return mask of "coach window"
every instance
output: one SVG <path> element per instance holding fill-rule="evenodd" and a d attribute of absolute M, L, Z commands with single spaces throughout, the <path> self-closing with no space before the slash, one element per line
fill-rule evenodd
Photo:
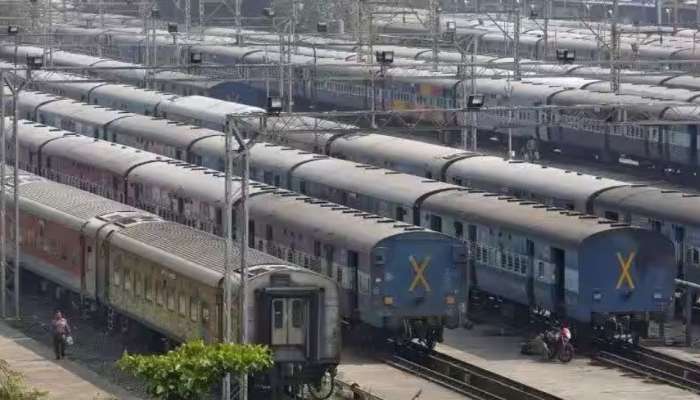
<path fill-rule="evenodd" d="M 273 176 L 272 172 L 268 171 L 264 171 L 263 176 L 263 182 L 267 184 L 272 185 L 273 183 Z"/>
<path fill-rule="evenodd" d="M 463 229 L 463 225 L 461 222 L 457 221 L 455 221 L 454 224 L 454 233 L 457 238 L 462 239 L 463 239 L 464 234 Z"/>
<path fill-rule="evenodd" d="M 538 261 L 538 278 L 543 279 L 544 277 L 545 272 L 544 269 L 544 264 L 541 260 L 539 263 Z"/>
<path fill-rule="evenodd" d="M 431 215 L 430 218 L 430 229 L 438 232 L 442 232 L 442 220 L 440 216 Z"/>
<path fill-rule="evenodd" d="M 619 221 L 619 215 L 617 212 L 611 211 L 605 211 L 604 216 L 607 219 L 615 221 Z"/>
<path fill-rule="evenodd" d="M 657 232 L 661 232 L 662 223 L 660 221 L 652 220 L 650 219 L 649 221 L 652 231 Z"/>
<path fill-rule="evenodd" d="M 180 198 L 177 199 L 178 209 L 178 214 L 183 214 L 184 212 L 184 199 Z"/>
<path fill-rule="evenodd" d="M 273 301 L 273 323 L 275 329 L 282 329 L 284 322 L 284 308 L 285 302 L 281 300 Z"/>
<path fill-rule="evenodd" d="M 526 247 L 527 255 L 530 257 L 534 257 L 535 251 L 535 245 L 533 241 L 528 239 L 526 241 Z"/>
<path fill-rule="evenodd" d="M 674 226 L 674 240 L 678 243 L 682 243 L 684 240 L 685 232 L 685 228 L 682 226 Z"/>
<path fill-rule="evenodd" d="M 347 265 L 351 268 L 355 269 L 358 267 L 359 261 L 359 257 L 358 252 L 350 250 L 348 250 L 347 255 Z"/>
<path fill-rule="evenodd" d="M 202 303 L 201 308 L 202 317 L 202 321 L 206 324 L 207 324 L 210 318 L 210 312 L 207 304 L 206 303 Z"/>
<path fill-rule="evenodd" d="M 134 272 L 134 295 L 137 297 L 141 297 L 142 293 L 143 287 L 141 279 L 141 274 L 137 272 Z"/>
<path fill-rule="evenodd" d="M 163 281 L 157 282 L 156 285 L 156 301 L 159 306 L 164 306 L 165 300 L 165 286 L 166 284 L 164 280 Z"/>
<path fill-rule="evenodd" d="M 150 278 L 147 274 L 144 278 L 144 283 L 145 299 L 152 302 L 153 300 L 153 290 L 152 283 Z"/>
<path fill-rule="evenodd" d="M 195 322 L 198 320 L 199 308 L 199 304 L 196 298 L 195 298 L 191 296 L 189 300 L 190 304 L 190 317 L 191 321 Z"/>
<path fill-rule="evenodd" d="M 187 298 L 183 293 L 179 293 L 179 305 L 178 309 L 181 316 L 187 316 Z"/>
<path fill-rule="evenodd" d="M 125 269 L 124 274 L 124 289 L 127 291 L 131 291 L 132 287 L 132 271 L 128 269 Z"/>
<path fill-rule="evenodd" d="M 266 232 L 265 239 L 269 242 L 273 241 L 273 229 L 272 225 L 268 224 L 266 226 Z"/>
<path fill-rule="evenodd" d="M 295 328 L 301 328 L 303 324 L 304 319 L 304 309 L 302 301 L 298 299 L 294 299 L 292 302 L 292 326 Z"/>
<path fill-rule="evenodd" d="M 167 293 L 167 306 L 168 310 L 173 311 L 175 311 L 175 294 L 174 290 L 168 290 Z"/>
<path fill-rule="evenodd" d="M 334 247 L 330 245 L 325 245 L 324 247 L 325 253 L 325 258 L 327 271 L 327 275 L 330 277 L 334 276 L 333 275 L 333 271 L 334 253 Z"/>
<path fill-rule="evenodd" d="M 117 267 L 114 268 L 113 278 L 114 286 L 118 286 L 117 287 L 121 285 L 121 268 L 117 266 Z"/>
<path fill-rule="evenodd" d="M 405 216 L 406 214 L 406 210 L 402 207 L 398 206 L 400 207 L 396 207 L 396 220 L 399 221 L 404 221 Z"/>

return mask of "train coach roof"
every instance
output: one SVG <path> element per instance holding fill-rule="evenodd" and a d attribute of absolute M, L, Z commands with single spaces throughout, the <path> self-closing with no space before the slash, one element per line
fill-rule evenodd
<path fill-rule="evenodd" d="M 20 91 L 18 106 L 21 109 L 27 108 L 31 108 L 32 113 L 35 108 L 43 104 L 46 104 L 50 102 L 59 101 L 65 100 L 65 98 L 53 94 L 26 90 L 21 92 Z"/>
<path fill-rule="evenodd" d="M 224 186 L 225 182 L 225 173 L 212 170 L 199 166 L 176 160 L 169 160 L 165 162 L 145 164 L 133 169 L 129 176 L 130 183 L 140 183 L 147 187 L 158 187 L 182 197 L 196 199 L 218 207 L 222 206 L 225 202 Z M 258 192 L 277 190 L 275 188 L 252 181 L 248 192 L 254 197 Z M 233 184 L 234 202 L 240 198 L 240 177 L 233 177 Z"/>
<path fill-rule="evenodd" d="M 453 240 L 445 235 L 408 224 L 346 207 L 333 203 L 316 199 L 286 191 L 277 191 L 251 197 L 249 201 L 252 219 L 261 218 L 268 218 L 284 225 L 296 234 L 309 235 L 327 244 L 341 244 L 346 248 L 369 253 L 380 241 L 393 237 L 403 235 L 435 235 L 446 240 Z"/>
<path fill-rule="evenodd" d="M 164 119 L 141 116 L 133 116 L 135 117 L 121 119 L 116 121 L 110 125 L 110 130 L 120 134 L 124 134 L 141 138 L 147 141 L 164 144 L 182 149 L 186 149 L 191 145 L 193 141 L 210 136 L 222 136 L 222 132 L 197 127 Z"/>
<path fill-rule="evenodd" d="M 65 116 L 69 116 L 71 121 L 83 121 L 93 125 L 104 126 L 115 120 L 127 117 L 131 117 L 136 115 L 125 111 L 121 111 L 97 105 L 90 105 L 77 101 L 69 99 L 64 99 L 51 102 L 46 104 L 40 108 L 40 111 L 51 112 Z"/>
<path fill-rule="evenodd" d="M 265 111 L 260 108 L 221 100 L 202 96 L 187 96 L 178 98 L 165 102 L 161 103 L 159 109 L 166 114 L 170 112 L 188 115 L 196 116 L 197 119 L 205 121 L 214 122 L 223 126 L 225 123 L 227 114 L 242 114 L 260 112 Z"/>
<path fill-rule="evenodd" d="M 589 198 L 599 191 L 607 188 L 626 185 L 627 183 L 610 179 L 547 166 L 517 161 L 509 161 L 493 156 L 477 156 L 456 161 L 447 170 L 446 176 L 448 180 L 459 178 L 465 186 L 481 187 L 479 183 L 492 185 L 498 187 L 490 189 L 512 188 L 519 191 L 533 193 L 550 198 L 573 201 L 577 210 L 585 210 Z"/>
<path fill-rule="evenodd" d="M 20 177 L 21 187 L 20 191 L 21 201 L 32 201 L 84 221 L 110 213 L 129 211 L 150 215 L 157 221 L 161 218 L 127 205 L 110 200 L 88 192 L 83 191 L 73 187 L 53 182 L 24 171 L 20 171 Z M 12 173 L 8 166 L 8 174 Z"/>
<path fill-rule="evenodd" d="M 396 165 L 414 165 L 414 168 L 430 169 L 439 169 L 446 163 L 457 158 L 465 157 L 477 154 L 445 146 L 432 144 L 419 141 L 377 134 L 355 134 L 342 137 L 333 142 L 331 149 L 338 145 L 341 153 L 348 154 L 347 158 L 356 158 L 355 155 L 361 155 L 378 161 L 387 159 L 389 163 L 383 166 L 394 169 Z"/>
<path fill-rule="evenodd" d="M 395 203 L 412 206 L 427 194 L 438 191 L 458 189 L 460 187 L 435 180 L 422 178 L 416 176 L 367 165 L 330 158 L 300 165 L 293 174 L 300 179 L 307 179 L 313 182 L 318 182 L 328 187 L 342 187 L 346 192 L 359 193 L 377 199 L 384 199 Z"/>
<path fill-rule="evenodd" d="M 160 102 L 168 100 L 176 97 L 175 95 L 154 90 L 143 89 L 128 85 L 116 84 L 105 84 L 95 89 L 92 93 L 101 94 L 103 93 L 112 97 L 134 102 L 137 103 L 143 103 L 155 106 Z"/>
<path fill-rule="evenodd" d="M 162 157 L 155 154 L 105 141 L 90 138 L 83 136 L 67 136 L 61 139 L 53 141 L 45 145 L 43 151 L 45 155 L 57 157 L 67 158 L 93 168 L 99 168 L 124 177 L 134 166 L 158 160 L 167 160 L 167 157 Z"/>
<path fill-rule="evenodd" d="M 217 285 L 224 273 L 224 263 L 225 241 L 220 237 L 173 222 L 162 221 L 156 224 L 138 224 L 124 228 L 114 235 L 112 241 L 121 246 L 127 246 L 143 256 L 159 262 L 165 262 L 177 272 L 198 279 L 207 280 L 210 285 Z M 247 267 L 260 266 L 260 265 L 293 266 L 292 264 L 254 249 L 248 249 L 247 256 Z M 234 243 L 233 250 L 231 254 L 231 264 L 234 269 L 240 268 L 240 254 L 238 245 Z M 202 267 L 210 272 L 193 270 L 192 265 Z M 238 282 L 237 274 L 234 279 Z"/>
<path fill-rule="evenodd" d="M 343 242 L 359 250 L 368 250 L 378 242 L 388 237 L 417 230 L 427 232 L 421 228 L 329 202 L 310 198 L 293 192 L 279 189 L 251 180 L 249 204 L 251 208 L 252 219 L 268 216 L 278 223 L 285 223 L 301 234 L 310 234 L 328 241 Z M 191 198 L 219 207 L 224 204 L 224 173 L 174 161 L 158 163 L 149 163 L 134 169 L 130 176 L 131 183 L 143 183 L 145 191 L 152 187 L 159 187 L 184 198 Z M 234 178 L 233 186 L 234 202 L 238 201 L 240 194 L 240 178 Z M 337 227 L 343 228 L 340 232 Z"/>
<path fill-rule="evenodd" d="M 520 233 L 532 238 L 542 238 L 555 243 L 561 243 L 571 246 L 576 246 L 592 235 L 608 230 L 615 229 L 619 226 L 630 227 L 626 224 L 617 224 L 612 221 L 601 219 L 597 217 L 558 208 L 551 208 L 531 202 L 525 202 L 505 196 L 501 196 L 479 192 L 471 192 L 465 189 L 458 191 L 450 191 L 439 193 L 429 197 L 423 204 L 424 209 L 437 211 L 446 215 L 463 216 L 464 220 L 477 222 L 485 225 L 501 227 L 507 230 Z"/>
<path fill-rule="evenodd" d="M 635 185 L 615 188 L 601 192 L 594 202 L 597 206 L 628 210 L 632 213 L 654 218 L 653 219 L 677 223 L 690 226 L 700 227 L 700 195 L 690 194 L 672 190 L 666 190 L 655 187 Z"/>
<path fill-rule="evenodd" d="M 18 129 L 22 146 L 28 148 L 33 151 L 37 151 L 47 141 L 66 136 L 76 136 L 76 134 L 72 132 L 66 131 L 50 126 L 43 125 L 32 121 L 24 120 L 19 121 Z M 5 126 L 9 133 L 11 129 L 10 119 L 6 118 Z"/>

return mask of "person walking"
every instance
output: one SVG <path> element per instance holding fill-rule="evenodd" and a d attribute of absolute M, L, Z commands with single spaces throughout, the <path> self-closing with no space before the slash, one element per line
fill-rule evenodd
<path fill-rule="evenodd" d="M 59 309 L 54 312 L 54 317 L 51 323 L 53 338 L 53 346 L 57 361 L 65 357 L 65 351 L 67 339 L 71 334 L 71 330 L 67 320 Z"/>

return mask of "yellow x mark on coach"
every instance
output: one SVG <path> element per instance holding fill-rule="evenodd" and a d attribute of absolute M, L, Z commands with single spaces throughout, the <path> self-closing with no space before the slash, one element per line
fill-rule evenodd
<path fill-rule="evenodd" d="M 630 273 L 632 262 L 636 254 L 635 252 L 631 252 L 628 258 L 624 259 L 620 253 L 617 253 L 617 257 L 621 272 L 619 278 L 617 282 L 616 289 L 619 289 L 625 281 L 630 289 L 634 289 L 635 287 L 632 277 Z"/>
<path fill-rule="evenodd" d="M 414 256 L 410 256 L 409 260 L 414 272 L 415 272 L 415 276 L 410 286 L 409 291 L 412 292 L 416 288 L 419 283 L 424 287 L 426 291 L 431 291 L 430 286 L 424 274 L 430 262 L 430 256 L 427 257 L 419 263 L 415 260 Z"/>

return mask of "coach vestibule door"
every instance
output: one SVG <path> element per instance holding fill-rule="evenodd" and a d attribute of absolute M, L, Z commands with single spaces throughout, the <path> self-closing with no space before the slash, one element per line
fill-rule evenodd
<path fill-rule="evenodd" d="M 277 298 L 272 301 L 272 345 L 305 345 L 308 328 L 308 317 L 309 313 L 307 300 L 302 298 Z"/>

